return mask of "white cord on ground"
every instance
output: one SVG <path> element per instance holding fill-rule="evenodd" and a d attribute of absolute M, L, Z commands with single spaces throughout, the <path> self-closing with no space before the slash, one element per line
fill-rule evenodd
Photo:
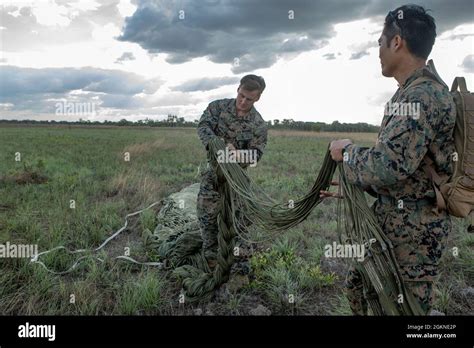
<path fill-rule="evenodd" d="M 63 246 L 59 246 L 52 249 L 37 254 L 29 261 L 32 263 L 36 263 L 42 266 L 46 270 L 52 274 L 61 275 L 69 273 L 74 270 L 81 261 L 89 256 L 88 255 L 80 257 L 67 271 L 57 272 L 50 269 L 41 261 L 39 261 L 39 257 L 57 250 L 62 249 L 66 250 L 68 253 L 73 254 L 86 252 L 91 250 L 85 249 L 80 249 L 72 251 Z M 142 213 L 142 212 L 151 208 L 159 203 L 161 201 L 158 201 L 143 209 L 126 215 L 125 220 L 125 224 L 118 230 L 112 235 L 108 238 L 98 247 L 92 250 L 93 252 L 97 252 L 115 238 L 128 227 L 128 218 Z M 161 262 L 139 262 L 128 256 L 118 256 L 113 259 L 119 259 L 128 261 L 136 264 L 150 266 L 155 266 L 161 268 L 164 264 Z M 105 260 L 103 260 L 96 256 L 90 256 L 102 262 Z"/>

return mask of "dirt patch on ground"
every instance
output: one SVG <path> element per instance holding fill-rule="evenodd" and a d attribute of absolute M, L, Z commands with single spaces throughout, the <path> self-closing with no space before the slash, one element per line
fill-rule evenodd
<path fill-rule="evenodd" d="M 9 183 L 14 183 L 19 185 L 32 184 L 42 184 L 47 182 L 49 177 L 36 171 L 25 171 L 20 173 L 0 177 L 0 183 L 6 184 Z"/>
<path fill-rule="evenodd" d="M 0 204 L 0 212 L 3 211 L 13 210 L 14 208 L 15 207 L 11 204 Z"/>

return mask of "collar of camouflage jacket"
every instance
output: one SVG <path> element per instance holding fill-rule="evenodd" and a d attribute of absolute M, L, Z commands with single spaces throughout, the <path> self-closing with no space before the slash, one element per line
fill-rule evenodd
<path fill-rule="evenodd" d="M 402 86 L 402 89 L 406 89 L 410 84 L 418 78 L 423 77 L 428 77 L 434 80 L 439 82 L 438 77 L 432 72 L 431 71 L 429 66 L 426 65 L 422 67 L 418 69 L 417 69 L 410 75 Z"/>
<path fill-rule="evenodd" d="M 244 116 L 239 117 L 237 116 L 236 103 L 236 99 L 234 98 L 232 99 L 230 99 L 230 101 L 227 107 L 227 111 L 229 111 L 234 117 L 245 120 L 250 121 L 254 120 L 257 112 L 254 106 L 252 106 L 251 110 Z"/>

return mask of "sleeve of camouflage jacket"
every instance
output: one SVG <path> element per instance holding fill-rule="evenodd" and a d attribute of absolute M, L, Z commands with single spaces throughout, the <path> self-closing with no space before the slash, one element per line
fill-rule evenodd
<path fill-rule="evenodd" d="M 260 160 L 263 155 L 264 150 L 267 142 L 267 126 L 265 122 L 262 123 L 262 124 L 257 127 L 254 138 L 251 141 L 249 145 L 249 149 L 253 150 L 253 149 L 257 150 L 257 162 Z"/>
<path fill-rule="evenodd" d="M 354 145 L 347 146 L 345 150 L 346 161 L 342 162 L 348 180 L 352 183 L 364 186 L 372 185 L 377 186 L 383 186 L 390 185 L 407 178 L 415 172 L 428 150 L 429 145 L 435 135 L 436 123 L 439 112 L 436 107 L 437 103 L 423 88 L 415 87 L 403 102 L 414 103 L 420 103 L 419 117 L 393 115 L 381 131 L 375 146 L 371 148 L 361 147 Z"/>
<path fill-rule="evenodd" d="M 203 113 L 198 124 L 198 135 L 201 141 L 207 150 L 208 148 L 208 144 L 212 137 L 216 136 L 214 131 L 217 127 L 220 111 L 219 106 L 217 101 L 211 102 Z"/>

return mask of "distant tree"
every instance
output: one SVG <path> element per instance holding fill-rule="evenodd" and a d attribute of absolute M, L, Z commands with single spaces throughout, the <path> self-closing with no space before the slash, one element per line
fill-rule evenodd
<path fill-rule="evenodd" d="M 118 126 L 125 126 L 129 124 L 129 120 L 128 122 L 127 120 L 123 118 L 124 119 L 122 119 L 118 122 L 117 123 Z"/>
<path fill-rule="evenodd" d="M 169 123 L 173 123 L 177 121 L 177 117 L 176 115 L 168 114 L 167 117 L 167 122 Z"/>

